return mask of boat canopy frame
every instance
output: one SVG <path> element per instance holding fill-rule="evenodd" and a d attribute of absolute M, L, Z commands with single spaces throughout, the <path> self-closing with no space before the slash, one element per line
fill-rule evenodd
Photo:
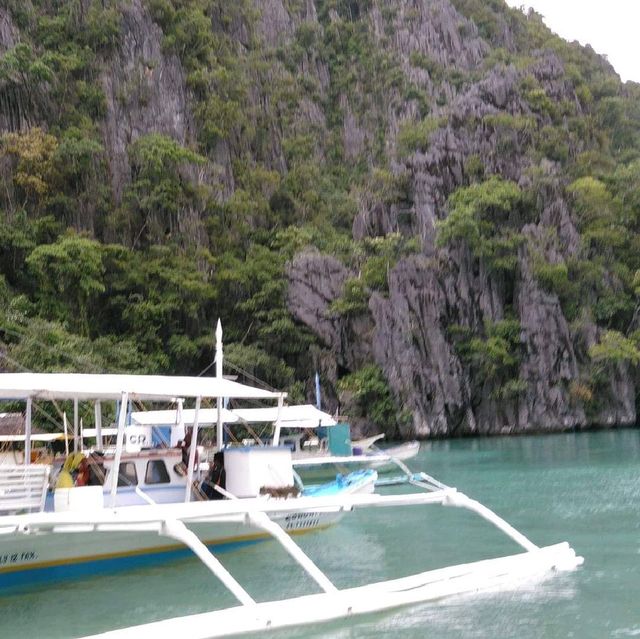
<path fill-rule="evenodd" d="M 124 430 L 128 415 L 128 408 L 130 400 L 164 401 L 175 401 L 178 405 L 177 418 L 182 421 L 182 405 L 185 398 L 195 399 L 195 405 L 191 439 L 194 444 L 190 446 L 185 491 L 185 503 L 191 500 L 199 424 L 198 419 L 202 399 L 215 399 L 217 415 L 217 442 L 220 449 L 223 442 L 223 401 L 229 399 L 262 399 L 277 400 L 275 428 L 279 437 L 280 417 L 287 393 L 263 389 L 242 384 L 223 377 L 222 327 L 219 319 L 216 329 L 216 377 L 165 376 L 157 375 L 61 373 L 0 373 L 0 400 L 26 400 L 24 441 L 25 445 L 24 465 L 31 465 L 32 419 L 32 405 L 34 400 L 74 400 L 74 452 L 79 449 L 80 436 L 78 429 L 78 401 L 95 401 L 96 435 L 98 451 L 102 449 L 102 430 L 100 402 L 107 400 L 121 402 L 117 419 L 117 437 L 110 493 L 111 507 L 115 507 L 120 462 L 124 445 Z M 67 439 L 65 414 L 63 439 Z"/>

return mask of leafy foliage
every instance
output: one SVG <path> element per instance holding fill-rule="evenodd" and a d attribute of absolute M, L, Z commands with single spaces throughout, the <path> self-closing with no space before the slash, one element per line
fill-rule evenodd
<path fill-rule="evenodd" d="M 157 133 L 138 138 L 129 149 L 133 173 L 133 179 L 125 194 L 124 199 L 127 204 L 134 248 L 137 244 L 147 245 L 151 239 L 175 233 L 179 227 L 178 218 L 179 212 L 195 203 L 197 195 L 192 183 L 181 175 L 180 171 L 186 164 L 201 164 L 205 161 L 203 157 L 183 147 L 173 140 Z"/>
<path fill-rule="evenodd" d="M 383 373 L 379 367 L 373 364 L 364 367 L 353 373 L 342 378 L 338 384 L 338 391 L 351 393 L 360 413 L 357 417 L 367 417 L 380 429 L 392 438 L 396 435 L 397 423 L 397 408 Z"/>
<path fill-rule="evenodd" d="M 311 247 L 338 257 L 350 271 L 341 296 L 330 306 L 334 321 L 347 323 L 368 313 L 371 295 L 387 295 L 398 261 L 426 252 L 434 270 L 444 268 L 447 250 L 433 251 L 428 231 L 413 222 L 421 194 L 413 178 L 413 163 L 438 154 L 450 132 L 489 142 L 466 156 L 458 147 L 447 156 L 448 166 L 427 186 L 438 216 L 436 248 L 465 246 L 501 295 L 508 320 L 450 329 L 450 338 L 473 380 L 499 402 L 511 402 L 526 389 L 518 374 L 522 356 L 518 322 L 511 307 L 518 282 L 518 259 L 528 254 L 538 283 L 558 299 L 569 322 L 594 321 L 603 337 L 581 364 L 587 370 L 569 391 L 576 402 L 590 403 L 600 387 L 588 376 L 622 363 L 638 365 L 631 328 L 640 290 L 640 88 L 621 84 L 606 62 L 590 50 L 553 36 L 537 13 L 508 9 L 502 0 L 451 0 L 463 17 L 457 26 L 462 38 L 480 36 L 489 45 L 471 70 L 412 49 L 400 55 L 393 44 L 399 21 L 417 18 L 416 9 L 366 0 L 324 0 L 317 2 L 317 20 L 308 18 L 303 1 L 287 0 L 292 26 L 286 46 L 271 41 L 259 27 L 260 3 L 244 0 L 146 0 L 144 6 L 160 28 L 164 55 L 177 56 L 184 72 L 190 115 L 184 144 L 152 126 L 136 131 L 120 159 L 108 157 L 107 115 L 114 116 L 113 96 L 104 94 L 131 6 L 126 0 L 9 1 L 6 6 L 20 35 L 0 57 L 0 105 L 8 130 L 0 139 L 0 298 L 3 303 L 0 328 L 9 366 L 14 368 L 199 372 L 211 364 L 214 320 L 223 318 L 228 364 L 301 396 L 302 382 L 310 376 L 309 352 L 318 342 L 287 310 L 286 266 L 298 251 Z M 361 413 L 394 431 L 397 411 L 381 370 L 372 365 L 344 375 L 340 388 L 355 395 Z M 515 79 L 513 93 L 485 109 L 458 115 L 470 83 L 483 82 L 497 69 Z M 528 223 L 559 226 L 552 248 L 524 246 Z M 380 235 L 353 241 L 354 220 L 380 212 L 386 223 Z M 554 212 L 563 197 L 580 237 L 572 246 Z M 144 90 L 118 97 L 117 111 L 146 108 Z M 157 61 L 147 60 L 128 83 L 145 88 Z M 546 69 L 546 50 L 553 53 L 553 70 Z M 123 185 L 114 188 L 114 176 L 122 170 Z"/>
<path fill-rule="evenodd" d="M 589 354 L 593 361 L 599 363 L 610 364 L 629 363 L 635 365 L 640 364 L 640 351 L 636 342 L 630 339 L 625 337 L 617 331 L 607 331 L 602 334 L 599 342 L 590 347 Z"/>
<path fill-rule="evenodd" d="M 460 357 L 471 369 L 473 378 L 481 386 L 488 385 L 492 390 L 492 398 L 502 400 L 510 399 L 527 390 L 525 382 L 519 378 L 519 368 L 521 360 L 520 323 L 512 318 L 494 322 L 485 322 L 485 336 L 474 337 L 468 328 L 460 326 L 450 326 L 450 334 Z"/>
<path fill-rule="evenodd" d="M 438 243 L 442 246 L 458 241 L 464 240 L 476 257 L 485 259 L 490 268 L 497 270 L 511 271 L 515 268 L 517 248 L 523 240 L 516 229 L 521 225 L 525 214 L 523 194 L 517 185 L 494 175 L 484 182 L 459 189 L 449 197 L 449 215 L 438 223 Z"/>
<path fill-rule="evenodd" d="M 100 293 L 105 291 L 103 280 L 104 271 L 99 244 L 95 241 L 73 235 L 60 237 L 54 244 L 44 244 L 35 248 L 26 259 L 26 263 L 38 282 L 37 300 L 44 315 L 67 324 L 78 333 L 85 336 L 89 334 L 89 313 L 90 307 Z"/>
<path fill-rule="evenodd" d="M 428 147 L 431 134 L 437 130 L 442 124 L 440 119 L 430 117 L 418 122 L 404 122 L 399 131 L 397 138 L 398 152 L 400 156 L 405 156 L 416 151 L 426 151 Z"/>

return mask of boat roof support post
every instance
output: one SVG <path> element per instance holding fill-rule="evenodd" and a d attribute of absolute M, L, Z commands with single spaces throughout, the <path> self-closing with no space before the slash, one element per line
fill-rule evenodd
<path fill-rule="evenodd" d="M 74 452 L 78 452 L 79 448 L 79 432 L 78 427 L 79 429 L 78 414 L 79 414 L 78 407 L 78 399 L 74 398 L 73 402 L 74 412 L 74 432 L 73 430 L 74 436 Z"/>
<path fill-rule="evenodd" d="M 32 398 L 28 396 L 26 403 L 25 426 L 25 438 L 24 461 L 24 465 L 29 465 L 31 458 L 31 441 L 32 419 Z"/>
<path fill-rule="evenodd" d="M 99 452 L 103 450 L 102 426 L 102 422 L 101 401 L 97 399 L 94 404 L 95 425 L 96 431 L 96 448 Z"/>
<path fill-rule="evenodd" d="M 118 482 L 120 461 L 121 459 L 124 440 L 124 431 L 127 414 L 128 398 L 128 393 L 123 391 L 120 403 L 118 419 L 118 423 L 116 447 L 111 476 L 111 508 L 115 507 L 116 497 Z"/>
<path fill-rule="evenodd" d="M 222 398 L 218 397 L 216 401 L 217 415 L 216 442 L 217 450 L 220 451 L 224 448 L 224 426 L 222 416 Z"/>
<path fill-rule="evenodd" d="M 65 452 L 65 457 L 69 457 L 69 450 L 68 427 L 68 422 L 66 412 L 66 410 L 63 414 L 63 428 L 64 432 Z"/>
<path fill-rule="evenodd" d="M 281 417 L 283 405 L 283 396 L 281 393 L 278 398 L 278 402 L 277 415 L 275 425 L 273 440 L 273 446 L 278 446 L 279 442 L 281 427 Z"/>
<path fill-rule="evenodd" d="M 171 428 L 170 446 L 174 447 L 178 445 L 180 441 L 184 440 L 185 435 L 184 412 L 183 414 L 184 398 L 177 398 L 176 419 L 176 428 Z"/>
<path fill-rule="evenodd" d="M 194 418 L 190 443 L 187 479 L 185 494 L 185 503 L 190 501 L 193 481 L 194 469 L 196 461 L 197 444 L 198 440 L 199 413 L 201 404 L 201 397 L 197 397 L 195 405 Z"/>

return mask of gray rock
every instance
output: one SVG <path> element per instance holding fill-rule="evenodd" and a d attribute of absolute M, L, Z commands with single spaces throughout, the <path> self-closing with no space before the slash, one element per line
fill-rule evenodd
<path fill-rule="evenodd" d="M 369 306 L 374 332 L 350 332 L 364 354 L 370 346 L 374 361 L 383 369 L 400 409 L 411 413 L 412 423 L 405 425 L 403 435 L 425 437 L 457 434 L 531 432 L 581 428 L 591 424 L 631 423 L 635 418 L 634 381 L 624 366 L 614 368 L 598 414 L 586 409 L 578 389 L 589 363 L 588 346 L 598 338 L 595 326 L 587 330 L 588 338 L 571 332 L 557 297 L 544 291 L 534 277 L 531 255 L 525 245 L 519 252 L 515 289 L 509 292 L 500 276 L 491 272 L 462 245 L 441 249 L 435 244 L 437 221 L 446 217 L 448 195 L 467 183 L 466 162 L 472 156 L 482 159 L 485 176 L 496 174 L 528 188 L 536 171 L 539 219 L 522 230 L 529 242 L 538 247 L 547 261 L 557 264 L 578 254 L 581 243 L 553 161 L 544 160 L 533 170 L 525 150 L 530 142 L 527 130 L 503 129 L 486 123 L 485 115 L 503 114 L 536 118 L 542 127 L 549 116 L 533 112 L 520 91 L 524 74 L 533 74 L 552 101 L 572 103 L 579 113 L 581 107 L 557 55 L 540 51 L 533 65 L 524 72 L 511 66 L 496 67 L 478 81 L 463 84 L 460 90 L 441 81 L 448 102 L 436 108 L 434 114 L 447 116 L 440 129 L 431 134 L 426 152 L 416 152 L 402 165 L 393 165 L 394 172 L 409 171 L 411 201 L 407 208 L 362 194 L 352 230 L 354 239 L 383 236 L 399 230 L 420 236 L 423 255 L 400 260 L 389 275 L 389 295 L 371 294 Z M 436 88 L 427 70 L 411 64 L 412 54 L 420 54 L 446 69 L 476 70 L 490 50 L 473 25 L 460 16 L 448 1 L 399 0 L 391 5 L 374 4 L 368 16 L 377 42 L 399 58 L 407 78 L 433 96 Z M 475 378 L 456 353 L 449 330 L 455 324 L 482 336 L 485 323 L 503 320 L 508 305 L 521 323 L 521 362 L 518 376 L 525 390 L 510 399 L 497 400 L 492 381 Z M 331 257 L 288 271 L 291 283 L 290 306 L 295 316 L 318 334 L 340 365 L 352 363 L 354 346 L 344 339 L 345 329 L 327 318 L 327 307 L 338 292 L 326 278 L 336 277 L 336 284 L 346 279 L 345 269 L 336 267 L 333 275 L 327 270 Z M 350 156 L 359 153 L 368 127 L 350 116 L 349 101 L 344 101 L 345 141 Z M 418 118 L 411 104 L 387 114 L 389 149 L 394 153 L 395 138 L 403 120 Z M 498 37 L 507 49 L 513 49 L 515 40 L 506 22 L 501 22 Z M 399 214 L 411 217 L 411 225 L 401 229 Z M 322 295 L 316 294 L 318 277 L 323 278 Z M 306 291 L 307 305 L 300 303 L 301 291 Z M 387 37 L 390 18 L 392 38 Z"/>
<path fill-rule="evenodd" d="M 0 54 L 14 47 L 19 39 L 19 35 L 18 31 L 13 23 L 10 13 L 5 8 L 0 8 Z"/>
<path fill-rule="evenodd" d="M 102 84 L 107 100 L 107 114 L 104 125 L 104 138 L 110 160 L 112 186 L 116 201 L 120 200 L 124 186 L 130 181 L 130 170 L 127 150 L 130 144 L 143 135 L 151 133 L 161 133 L 173 138 L 183 145 L 188 142 L 193 126 L 186 93 L 184 73 L 177 56 L 165 53 L 162 47 L 163 34 L 159 26 L 155 24 L 141 0 L 134 0 L 123 7 L 121 45 L 112 63 L 106 67 L 102 77 Z"/>
<path fill-rule="evenodd" d="M 528 384 L 519 404 L 518 430 L 551 430 L 575 428 L 586 425 L 585 411 L 581 404 L 572 400 L 570 396 L 571 383 L 579 381 L 579 369 L 569 329 L 556 296 L 542 291 L 533 276 L 530 256 L 524 246 L 519 253 L 519 276 L 515 298 L 522 331 L 521 336 L 524 349 L 523 360 L 520 369 L 520 379 Z M 543 232 L 542 228 L 528 227 L 525 232 L 531 236 L 540 236 Z"/>

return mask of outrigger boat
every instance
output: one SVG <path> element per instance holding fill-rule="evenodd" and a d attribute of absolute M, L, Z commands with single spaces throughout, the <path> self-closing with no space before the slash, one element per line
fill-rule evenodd
<path fill-rule="evenodd" d="M 337 472 L 346 473 L 364 469 L 373 469 L 380 473 L 398 471 L 399 463 L 413 458 L 419 453 L 420 445 L 418 441 L 411 441 L 379 450 L 375 445 L 385 434 L 379 434 L 362 440 L 352 441 L 349 424 L 337 420 L 327 413 L 309 404 L 274 407 L 224 409 L 222 415 L 223 424 L 246 425 L 254 437 L 242 439 L 242 444 L 261 446 L 274 444 L 287 446 L 291 449 L 294 469 L 304 481 L 325 481 L 336 476 Z M 193 424 L 194 410 L 157 410 L 153 411 L 139 411 L 131 413 L 131 422 L 137 426 L 157 429 L 167 441 L 173 431 Z M 201 428 L 217 424 L 218 415 L 216 409 L 202 409 L 198 416 Z M 277 439 L 271 435 L 264 437 L 254 431 L 258 426 L 266 424 L 272 431 L 278 430 L 280 435 Z"/>
<path fill-rule="evenodd" d="M 118 507 L 100 507 L 98 495 L 104 497 L 101 487 L 68 488 L 69 509 L 42 513 L 49 466 L 25 465 L 3 476 L 0 491 L 5 506 L 14 498 L 22 509 L 31 504 L 36 512 L 0 517 L 0 561 L 4 577 L 11 579 L 37 575 L 38 563 L 41 576 L 58 567 L 82 566 L 92 571 L 115 556 L 126 557 L 192 551 L 237 599 L 240 605 L 216 611 L 166 620 L 103 633 L 101 639 L 149 639 L 177 634 L 195 639 L 226 636 L 337 619 L 460 594 L 513 585 L 520 581 L 578 567 L 584 561 L 565 543 L 540 548 L 486 507 L 423 473 L 404 477 L 407 484 L 420 492 L 394 495 L 339 493 L 284 499 L 253 497 L 212 502 L 190 502 Z M 336 518 L 358 508 L 421 507 L 434 504 L 469 509 L 497 527 L 524 549 L 519 554 L 428 571 L 392 580 L 339 590 L 293 540 L 289 533 L 320 525 L 321 517 Z M 224 540 L 230 533 L 237 540 L 267 534 L 276 539 L 318 586 L 321 593 L 257 603 L 206 546 L 211 535 Z M 113 461 L 116 468 L 125 456 L 122 447 L 127 399 L 136 387 L 138 399 L 166 398 L 166 378 L 145 378 L 137 376 L 99 376 L 100 398 L 122 398 L 118 426 L 120 459 Z M 85 387 L 97 388 L 95 376 L 68 376 L 62 386 L 52 377 L 0 376 L 0 397 L 54 398 L 68 392 L 69 381 L 81 396 Z M 250 472 L 239 473 L 250 490 L 264 480 L 253 474 L 278 461 L 269 454 L 287 455 L 288 448 L 253 447 L 233 453 Z M 222 392 L 217 386 L 213 392 L 211 379 L 173 378 L 171 388 L 182 395 L 200 397 Z M 75 560 L 88 543 L 93 553 L 107 553 L 79 563 Z M 42 566 L 43 552 L 58 558 Z M 288 532 L 278 522 L 289 519 L 293 523 Z M 224 383 L 226 395 L 241 391 Z M 115 473 L 112 482 L 117 496 Z M 259 464 L 251 464 L 254 454 Z"/>
<path fill-rule="evenodd" d="M 287 499 L 267 499 L 256 497 L 209 502 L 191 502 L 122 507 L 84 507 L 60 511 L 0 516 L 0 557 L 5 572 L 24 572 L 39 561 L 39 549 L 77 547 L 87 538 L 98 548 L 144 538 L 151 544 L 164 544 L 160 549 L 177 548 L 194 553 L 239 601 L 239 606 L 110 631 L 93 637 L 105 639 L 143 639 L 177 635 L 203 639 L 326 621 L 442 598 L 451 595 L 512 586 L 520 581 L 578 567 L 584 562 L 567 543 L 539 547 L 482 504 L 422 473 L 415 475 L 408 473 L 403 480 L 417 492 L 389 495 L 336 493 Z M 488 521 L 521 546 L 523 553 L 438 569 L 386 581 L 339 590 L 294 541 L 290 534 L 300 529 L 286 531 L 277 522 L 289 517 L 303 528 L 318 523 L 321 516 L 337 517 L 359 508 L 419 508 L 436 505 L 469 509 Z M 275 538 L 313 580 L 321 592 L 280 600 L 257 603 L 206 546 L 210 533 L 224 537 L 231 526 L 234 535 L 268 535 Z M 118 423 L 118 448 L 122 457 L 113 461 L 116 468 L 122 458 L 126 404 L 130 395 L 142 399 L 167 398 L 166 378 L 127 376 L 101 376 L 98 397 L 122 399 Z M 0 398 L 60 397 L 60 390 L 48 383 L 34 384 L 34 376 L 0 376 Z M 246 391 L 222 380 L 224 388 L 212 385 L 213 379 L 173 378 L 170 393 L 197 398 L 220 395 L 235 396 Z M 33 486 L 21 496 L 21 503 L 41 503 L 43 488 L 32 476 L 46 477 L 46 466 L 29 465 L 22 467 L 23 475 L 3 485 L 3 499 L 9 499 L 15 487 Z M 81 397 L 89 384 L 95 393 L 96 379 L 68 376 Z M 248 457 L 239 449 L 241 465 L 271 448 L 248 447 Z M 275 448 L 278 454 L 290 453 L 288 448 Z M 113 495 L 117 494 L 117 483 L 113 480 Z M 68 392 L 68 378 L 63 388 Z"/>
<path fill-rule="evenodd" d="M 49 473 L 48 466 L 29 465 L 29 433 L 33 398 L 54 399 L 68 396 L 70 382 L 76 399 L 120 399 L 114 468 L 120 468 L 125 432 L 126 408 L 129 398 L 149 400 L 177 397 L 195 398 L 193 441 L 197 442 L 198 414 L 202 397 L 216 397 L 218 414 L 222 415 L 222 397 L 272 397 L 282 407 L 283 395 L 245 387 L 223 379 L 219 368 L 216 378 L 164 378 L 144 376 L 61 376 L 58 380 L 30 375 L 0 375 L 0 399 L 24 399 L 27 403 L 25 466 L 11 469 L 0 482 L 0 501 L 36 511 L 0 516 L 0 571 L 23 575 L 40 560 L 37 549 L 72 548 L 88 538 L 98 549 L 140 538 L 166 549 L 191 550 L 240 603 L 225 609 L 108 631 L 92 639 L 155 639 L 167 636 L 187 636 L 191 639 L 206 639 L 339 619 L 442 598 L 451 595 L 505 587 L 555 572 L 576 569 L 584 562 L 566 542 L 541 548 L 483 505 L 424 473 L 413 474 L 407 469 L 403 481 L 415 491 L 402 494 L 347 494 L 339 490 L 291 499 L 266 499 L 253 494 L 266 478 L 277 482 L 280 472 L 292 468 L 279 462 L 290 457 L 289 448 L 253 447 L 229 453 L 237 459 L 238 492 L 247 498 L 197 502 L 190 501 L 196 446 L 191 446 L 184 502 L 117 507 L 118 474 L 113 473 L 106 508 L 97 502 L 105 497 L 101 487 L 68 488 L 67 500 L 69 508 L 43 512 Z M 322 517 L 339 518 L 343 513 L 362 508 L 421 508 L 429 505 L 462 508 L 472 511 L 496 527 L 523 549 L 517 554 L 426 571 L 395 579 L 339 590 L 294 541 L 290 533 L 319 524 Z M 236 534 L 273 536 L 318 586 L 320 593 L 257 603 L 206 545 L 210 533 L 224 537 L 230 526 Z M 288 532 L 277 522 L 289 517 L 297 523 Z M 218 442 L 222 441 L 222 418 L 218 422 Z M 273 437 L 278 442 L 280 426 L 278 419 Z"/>
<path fill-rule="evenodd" d="M 226 513 L 223 501 L 189 503 L 199 495 L 197 478 L 196 449 L 200 405 L 202 398 L 253 398 L 277 400 L 281 406 L 285 395 L 254 388 L 221 378 L 170 377 L 131 375 L 33 374 L 0 374 L 0 399 L 26 400 L 24 465 L 0 465 L 0 587 L 11 587 L 110 570 L 140 566 L 210 546 L 227 549 L 269 537 L 262 526 L 246 525 L 242 518 L 220 522 L 206 518 L 221 508 Z M 58 485 L 50 492 L 51 465 L 30 463 L 31 415 L 34 400 L 96 400 L 96 439 L 103 447 L 99 401 L 118 400 L 119 406 L 116 449 L 91 456 L 91 463 L 101 465 L 103 481 L 96 485 Z M 273 512 L 269 524 L 296 533 L 325 527 L 337 522 L 345 512 L 340 507 L 307 508 L 299 508 L 289 447 L 248 448 L 236 447 L 223 451 L 226 487 L 215 489 L 231 499 L 245 498 L 257 504 L 275 504 L 284 496 L 291 506 L 286 512 Z M 126 426 L 129 400 L 166 401 L 176 397 L 195 399 L 195 417 L 187 464 L 180 449 L 140 449 L 140 431 Z M 160 512 L 163 518 L 187 505 L 204 514 L 204 520 L 192 522 L 170 541 L 143 529 L 127 529 L 126 522 L 145 513 Z M 300 494 L 318 499 L 325 495 L 373 492 L 377 473 L 371 471 L 341 477 L 326 485 L 303 488 Z M 66 527 L 54 525 L 46 535 L 43 529 L 32 528 L 32 522 L 81 517 L 113 517 L 126 523 L 124 528 L 112 527 L 109 531 L 93 526 Z M 75 459 L 87 460 L 77 449 L 80 435 L 74 427 Z M 64 473 L 73 469 L 73 465 L 65 464 Z"/>

